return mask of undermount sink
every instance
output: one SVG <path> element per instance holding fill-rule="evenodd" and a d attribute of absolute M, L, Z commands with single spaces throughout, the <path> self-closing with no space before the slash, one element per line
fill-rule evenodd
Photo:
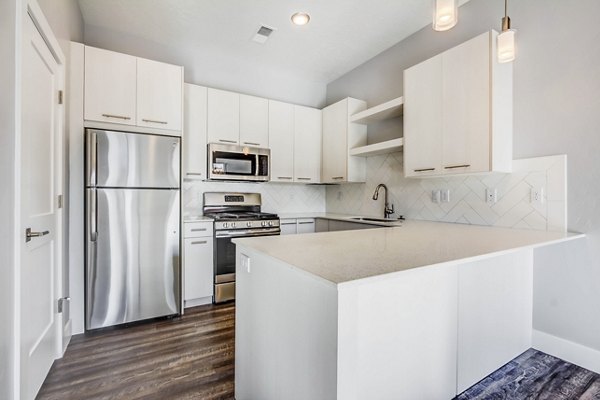
<path fill-rule="evenodd" d="M 392 219 L 381 218 L 369 217 L 351 217 L 350 219 L 354 220 L 363 221 L 377 222 L 384 223 L 395 223 L 400 222 L 400 220 Z"/>

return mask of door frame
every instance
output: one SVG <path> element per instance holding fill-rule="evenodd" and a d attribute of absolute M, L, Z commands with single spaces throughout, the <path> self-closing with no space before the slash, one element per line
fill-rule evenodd
<path fill-rule="evenodd" d="M 21 174 L 22 128 L 21 124 L 22 112 L 22 57 L 23 35 L 26 18 L 31 19 L 57 62 L 59 74 L 59 90 L 63 90 L 63 102 L 59 106 L 56 120 L 58 136 L 55 149 L 57 162 L 56 169 L 58 185 L 57 194 L 63 195 L 63 208 L 57 209 L 56 233 L 55 235 L 58 267 L 57 284 L 57 295 L 63 297 L 66 289 L 63 284 L 63 275 L 65 271 L 64 243 L 65 227 L 64 191 L 65 187 L 65 128 L 65 90 L 66 58 L 43 13 L 36 0 L 17 0 L 16 25 L 16 46 L 15 69 L 16 80 L 15 95 L 15 135 L 14 186 L 13 190 L 14 196 L 14 248 L 13 317 L 13 399 L 18 400 L 21 396 L 21 362 L 20 357 L 21 337 L 21 250 L 24 228 L 21 222 Z M 56 358 L 61 358 L 66 344 L 63 345 L 63 327 L 62 314 L 58 314 L 56 350 L 55 354 Z"/>

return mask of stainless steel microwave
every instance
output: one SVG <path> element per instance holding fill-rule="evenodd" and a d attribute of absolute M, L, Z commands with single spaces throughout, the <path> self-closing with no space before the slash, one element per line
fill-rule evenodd
<path fill-rule="evenodd" d="M 210 143 L 208 146 L 208 179 L 214 180 L 248 181 L 265 182 L 270 180 L 270 149 L 233 145 Z"/>

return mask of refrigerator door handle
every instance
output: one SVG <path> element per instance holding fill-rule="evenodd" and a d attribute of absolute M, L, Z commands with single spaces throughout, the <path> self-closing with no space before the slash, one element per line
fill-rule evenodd
<path fill-rule="evenodd" d="M 96 186 L 97 182 L 97 133 L 93 130 L 89 130 L 86 144 L 87 176 L 87 186 Z"/>
<path fill-rule="evenodd" d="M 90 236 L 89 240 L 92 242 L 96 242 L 97 238 L 97 189 L 91 189 L 88 198 L 88 202 L 89 228 Z"/>

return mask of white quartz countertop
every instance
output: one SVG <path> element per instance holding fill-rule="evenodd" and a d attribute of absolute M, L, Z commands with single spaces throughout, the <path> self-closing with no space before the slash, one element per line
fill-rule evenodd
<path fill-rule="evenodd" d="M 347 282 L 420 267 L 446 263 L 465 262 L 496 255 L 519 249 L 534 248 L 584 237 L 584 234 L 513 229 L 409 220 L 400 227 L 292 235 L 233 239 L 234 243 L 266 254 L 335 284 L 341 284 Z"/>

